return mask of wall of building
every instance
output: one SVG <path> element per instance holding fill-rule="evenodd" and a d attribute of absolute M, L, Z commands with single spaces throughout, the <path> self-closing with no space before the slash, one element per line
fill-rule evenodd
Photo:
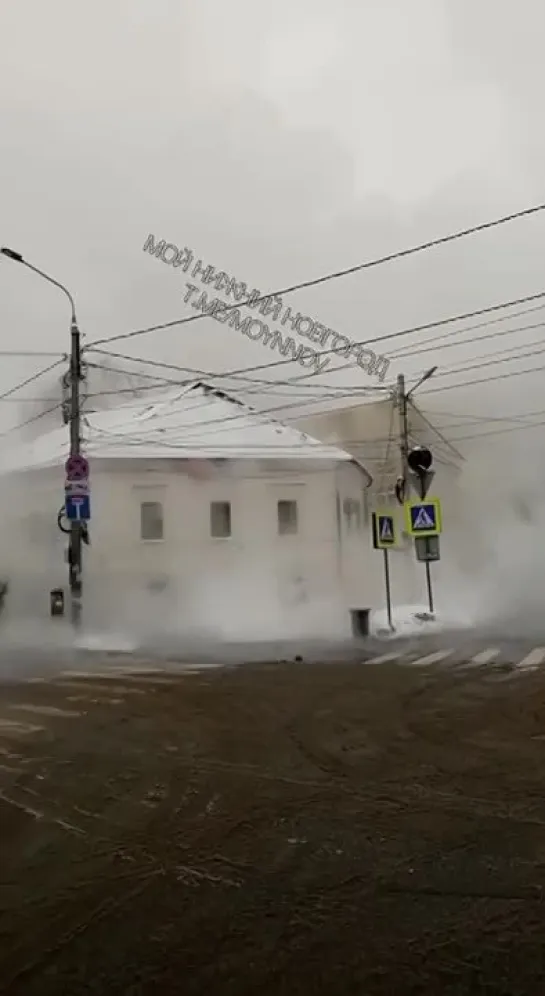
<path fill-rule="evenodd" d="M 378 608 L 383 603 L 382 557 L 372 550 L 366 476 L 353 464 L 330 466 L 321 463 L 299 465 L 272 461 L 162 462 L 126 461 L 116 466 L 95 464 L 92 469 L 92 499 L 91 546 L 84 548 L 86 617 L 96 626 L 127 626 L 238 638 L 334 637 L 348 635 L 350 608 Z M 3 481 L 0 490 L 4 527 L 0 543 L 1 572 L 11 580 L 11 614 L 44 617 L 48 614 L 48 592 L 53 586 L 67 586 L 66 539 L 57 527 L 57 517 L 63 494 L 63 471 L 54 470 Z M 160 502 L 164 515 L 164 537 L 160 540 L 142 540 L 140 515 L 142 502 Z M 210 502 L 231 502 L 232 534 L 227 540 L 210 536 Z M 297 501 L 299 529 L 295 535 L 278 535 L 277 501 Z"/>

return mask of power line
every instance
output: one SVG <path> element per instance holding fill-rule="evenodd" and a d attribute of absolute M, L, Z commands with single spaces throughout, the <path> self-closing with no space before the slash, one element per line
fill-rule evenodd
<path fill-rule="evenodd" d="M 506 356 L 493 359 L 486 359 L 479 363 L 464 365 L 443 371 L 435 375 L 434 379 L 438 379 L 442 377 L 447 377 L 468 372 L 472 370 L 480 369 L 494 365 L 512 362 L 532 356 L 541 355 L 545 352 L 545 347 L 539 349 L 526 351 L 514 356 Z M 545 340 L 541 340 L 528 345 L 542 345 Z"/>
<path fill-rule="evenodd" d="M 189 373 L 197 380 L 216 380 L 232 376 L 228 373 L 216 372 L 184 366 L 170 362 L 162 362 L 142 357 L 133 357 L 127 354 L 97 349 L 89 347 L 90 351 L 106 356 L 126 360 L 153 367 L 177 371 L 181 373 Z M 241 374 L 233 378 L 242 382 L 242 386 L 246 384 L 268 387 L 290 387 L 298 383 L 298 377 L 287 380 L 272 381 L 258 378 L 246 377 Z M 384 394 L 392 389 L 387 386 L 380 386 L 361 384 L 353 385 L 354 390 Z M 320 384 L 316 385 L 310 384 L 308 385 L 299 385 L 298 389 L 303 389 L 315 390 L 319 387 L 328 390 L 332 389 L 330 385 Z M 97 364 L 97 369 L 115 369 Z M 133 376 L 144 376 L 137 372 L 133 372 Z M 116 372 L 131 373 L 127 371 L 115 370 Z M 338 388 L 346 389 L 343 385 Z M 309 376 L 315 376 L 312 372 Z"/>
<path fill-rule="evenodd" d="M 450 324 L 497 311 L 504 310 L 511 307 L 545 298 L 545 290 L 535 294 L 529 295 L 442 319 L 403 329 L 395 332 L 365 340 L 360 341 L 354 344 L 365 346 L 388 340 L 407 336 L 419 332 L 441 327 Z M 280 367 L 294 363 L 292 358 L 267 363 L 225 371 L 221 376 L 226 377 L 232 377 Z M 108 339 L 96 340 L 86 348 L 93 347 L 100 342 L 100 344 L 109 342 L 121 337 L 115 337 Z M 335 353 L 334 348 L 322 351 L 317 355 L 321 357 Z M 174 324 L 181 324 L 199 317 L 204 317 L 199 315 L 186 318 Z M 209 372 L 207 376 L 218 376 Z M 162 325 L 155 328 L 162 328 Z"/>
<path fill-rule="evenodd" d="M 216 431 L 223 431 L 226 424 L 238 419 L 248 417 L 248 413 L 259 416 L 289 411 L 295 408 L 300 409 L 309 405 L 315 405 L 324 400 L 343 400 L 349 398 L 354 398 L 354 394 L 342 389 L 333 394 L 310 398 L 305 401 L 299 401 L 284 405 L 261 409 L 253 412 L 246 407 L 244 411 L 228 417 L 215 418 L 199 423 L 198 430 L 204 426 L 217 425 L 221 427 Z M 470 381 L 422 391 L 423 395 L 439 390 L 448 390 L 476 384 L 492 382 L 511 376 L 520 375 L 533 372 L 533 370 L 517 371 L 508 374 L 476 381 Z M 472 365 L 466 369 L 473 369 L 513 360 L 514 358 L 510 357 L 494 361 L 487 361 L 482 364 Z M 332 413 L 336 410 L 328 408 L 308 413 L 307 417 L 314 417 L 319 415 Z M 195 408 L 203 407 L 208 403 L 206 399 L 199 399 L 200 403 Z M 439 435 L 441 431 L 436 429 L 429 423 L 435 432 Z M 180 414 L 173 410 L 173 416 Z M 538 350 L 538 355 L 545 350 Z M 463 373 L 460 369 L 457 373 Z"/>
<path fill-rule="evenodd" d="M 451 242 L 503 225 L 515 220 L 542 212 L 545 208 L 545 202 L 520 211 L 483 223 L 401 250 L 340 270 L 330 272 L 318 278 L 300 282 L 254 299 L 251 303 L 256 304 L 270 297 L 283 296 L 304 289 L 317 286 L 333 280 L 382 265 Z M 90 346 L 134 337 L 198 320 L 208 316 L 200 314 L 159 325 L 111 337 L 90 341 Z M 248 305 L 248 301 L 226 307 L 226 312 Z"/>
<path fill-rule="evenodd" d="M 380 473 L 379 491 L 382 490 L 385 483 L 385 479 L 389 474 L 389 465 L 390 453 L 394 438 L 394 428 L 395 406 L 394 398 L 392 399 L 390 411 L 390 416 L 386 449 Z"/>
<path fill-rule="evenodd" d="M 58 359 L 55 362 L 40 370 L 31 376 L 20 382 L 2 394 L 0 394 L 0 401 L 6 399 L 24 387 L 29 385 L 62 364 L 62 360 Z"/>
<path fill-rule="evenodd" d="M 0 356 L 4 357 L 21 358 L 50 358 L 57 357 L 61 359 L 66 359 L 66 353 L 46 351 L 34 351 L 30 350 L 22 351 L 0 350 Z"/>
<path fill-rule="evenodd" d="M 328 391 L 335 390 L 361 392 L 367 392 L 363 397 L 373 396 L 373 392 L 380 392 L 381 397 L 387 392 L 391 391 L 391 387 L 369 387 L 363 384 L 347 385 L 306 384 L 300 385 L 288 380 L 271 381 L 240 377 L 241 385 L 233 390 L 243 390 L 247 393 L 255 393 L 245 389 L 244 384 L 256 385 L 268 387 L 296 387 L 297 391 L 309 390 L 314 391 L 321 389 Z M 112 354 L 96 350 L 104 355 L 110 355 L 123 359 L 133 359 L 137 362 L 155 367 L 178 371 L 184 374 L 190 373 L 192 377 L 183 379 L 171 380 L 167 378 L 161 378 L 161 383 L 179 385 L 202 382 L 202 378 L 206 378 L 206 386 L 214 390 L 229 392 L 229 387 L 215 386 L 207 382 L 211 380 L 218 380 L 227 375 L 199 370 L 171 363 L 163 363 L 142 358 L 132 358 L 124 354 Z M 88 363 L 88 367 L 124 374 L 128 376 L 141 377 L 156 379 L 159 385 L 159 378 L 149 374 L 144 374 L 124 370 L 110 366 Z M 148 389 L 143 386 L 134 389 L 139 390 Z M 267 391 L 267 397 L 273 392 Z"/>
<path fill-rule="evenodd" d="M 477 424 L 481 423 L 502 422 L 520 422 L 527 418 L 537 415 L 545 414 L 545 410 L 537 410 L 539 411 L 523 412 L 517 415 L 507 416 L 473 415 L 460 412 L 426 412 L 432 417 L 445 416 L 451 418 L 461 418 L 466 420 L 465 422 L 457 423 L 453 425 L 442 426 L 443 429 L 461 426 L 468 424 L 468 420 Z M 417 411 L 422 412 L 420 408 Z"/>
<path fill-rule="evenodd" d="M 419 349 L 418 352 L 422 352 L 427 351 L 435 345 L 454 336 L 511 320 L 517 317 L 545 309 L 545 302 L 534 307 L 517 311 L 507 315 L 498 316 L 491 319 L 468 326 L 463 329 L 455 329 L 438 336 L 434 336 L 428 339 L 422 341 L 425 348 L 428 342 L 433 346 L 423 349 Z M 407 345 L 390 355 L 390 359 L 398 359 L 410 354 L 414 354 L 413 345 Z M 484 339 L 487 337 L 475 337 Z M 503 334 L 498 331 L 498 335 Z"/>
<path fill-rule="evenodd" d="M 62 408 L 62 403 L 57 403 L 50 408 L 35 415 L 16 425 L 11 427 L 0 434 L 0 438 L 4 438 L 21 429 L 45 417 L 49 414 Z"/>
<path fill-rule="evenodd" d="M 401 359 L 401 360 L 428 352 L 435 352 L 438 344 L 448 339 L 482 328 L 512 320 L 518 316 L 535 312 L 545 308 L 545 302 L 533 308 L 523 309 L 508 315 L 500 315 L 486 321 L 473 324 L 460 329 L 455 329 L 438 336 L 433 336 L 423 342 L 432 344 L 421 348 L 414 348 L 414 344 L 403 347 L 389 356 L 389 360 Z M 496 331 L 487 336 L 478 336 L 440 346 L 441 349 L 450 348 L 487 340 L 518 332 L 543 327 L 545 322 L 522 326 L 517 326 L 513 329 Z M 330 372 L 335 374 L 354 367 L 353 361 L 336 367 Z M 292 379 L 287 383 L 295 383 L 303 379 L 320 376 L 311 372 Z M 401 334 L 408 334 L 415 330 L 411 329 Z M 460 316 L 451 321 L 461 320 L 464 316 Z M 276 383 L 267 381 L 263 383 Z M 509 307 L 509 303 L 504 306 Z"/>
<path fill-rule="evenodd" d="M 414 413 L 421 418 L 424 422 L 448 448 L 453 453 L 458 457 L 463 459 L 462 455 L 445 437 L 440 430 L 435 427 L 418 407 L 415 406 L 411 398 L 409 396 L 408 402 Z"/>
<path fill-rule="evenodd" d="M 457 441 L 470 441 L 494 435 L 501 435 L 516 431 L 527 430 L 538 427 L 542 427 L 545 426 L 545 420 L 531 423 L 530 422 L 513 426 L 510 426 L 499 429 L 495 429 L 471 435 L 457 437 Z"/>
<path fill-rule="evenodd" d="M 314 385 L 304 385 L 315 389 L 318 387 L 329 393 L 324 393 L 305 400 L 301 400 L 285 406 L 281 406 L 271 409 L 259 409 L 260 413 L 275 412 L 291 409 L 317 403 L 323 400 L 346 400 L 349 398 L 356 400 L 359 397 L 357 391 L 363 389 L 355 387 L 356 389 L 338 386 Z M 473 364 L 463 366 L 450 371 L 445 371 L 437 375 L 437 377 L 452 376 L 458 374 L 466 373 L 473 370 L 482 369 L 491 366 L 520 360 L 535 355 L 542 355 L 545 351 L 545 349 L 529 350 L 516 356 L 502 357 Z M 430 393 L 430 391 L 445 390 L 449 390 L 458 387 L 466 386 L 466 382 L 458 384 L 446 385 L 439 388 L 421 391 L 422 394 Z M 474 383 L 478 384 L 493 381 L 500 378 L 487 378 L 487 381 L 467 381 L 467 387 Z M 119 391 L 105 392 L 97 392 L 96 396 L 105 395 L 109 393 L 113 394 L 122 393 L 123 389 Z M 514 371 L 512 375 L 519 375 L 533 371 L 529 370 L 527 371 Z M 202 399 L 201 404 L 196 407 L 200 407 L 207 404 L 206 399 Z M 428 423 L 434 430 L 439 436 L 439 431 L 433 427 Z M 316 412 L 311 412 L 309 416 L 319 414 Z M 147 390 L 143 386 L 140 390 Z M 127 389 L 132 393 L 134 389 Z M 154 384 L 152 389 L 157 388 Z M 220 418 L 219 423 L 224 421 Z M 363 400 L 365 396 L 360 396 Z"/>
<path fill-rule="evenodd" d="M 506 379 L 511 377 L 527 375 L 545 370 L 545 365 L 538 367 L 534 367 L 520 371 L 515 371 L 504 374 L 482 379 L 470 381 L 465 381 L 455 384 L 442 386 L 438 388 L 433 388 L 421 391 L 421 395 L 426 395 L 432 393 L 442 392 L 454 389 L 464 388 L 482 384 L 493 383 L 500 380 Z"/>
<path fill-rule="evenodd" d="M 492 340 L 520 332 L 532 330 L 545 327 L 545 321 L 542 322 L 519 326 L 511 329 L 504 329 L 481 336 L 474 336 L 468 339 L 453 342 L 441 343 L 438 347 L 437 342 L 444 337 L 438 337 L 437 341 L 434 345 L 420 349 L 409 349 L 401 355 L 393 358 L 403 360 L 409 357 L 417 356 L 423 353 L 435 352 L 438 348 L 442 351 L 448 348 L 454 348 L 476 343 L 480 343 L 492 339 Z M 470 329 L 464 329 L 446 334 L 449 336 L 457 335 Z"/>

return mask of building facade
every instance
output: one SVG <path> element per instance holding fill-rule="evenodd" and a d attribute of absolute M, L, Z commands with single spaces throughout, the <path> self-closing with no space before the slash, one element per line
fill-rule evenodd
<path fill-rule="evenodd" d="M 173 389 L 85 417 L 83 448 L 91 463 L 91 501 L 90 544 L 84 548 L 84 611 L 88 626 L 211 636 L 218 639 L 342 638 L 352 632 L 351 611 L 381 608 L 383 600 L 382 559 L 372 548 L 369 493 L 373 479 L 363 466 L 340 447 L 326 446 L 298 430 L 273 423 L 199 384 L 183 389 Z M 60 513 L 64 494 L 64 462 L 68 450 L 67 429 L 61 426 L 2 457 L 0 482 L 4 527 L 0 542 L 1 569 L 10 582 L 9 612 L 19 616 L 46 617 L 50 588 L 67 584 L 67 522 Z"/>

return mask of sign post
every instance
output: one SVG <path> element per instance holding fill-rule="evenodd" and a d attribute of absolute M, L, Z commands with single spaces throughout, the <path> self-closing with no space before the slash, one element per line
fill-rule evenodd
<path fill-rule="evenodd" d="M 434 616 L 434 604 L 430 563 L 440 560 L 439 539 L 442 529 L 441 503 L 439 499 L 427 497 L 435 473 L 432 469 L 433 458 L 430 450 L 425 447 L 417 446 L 408 454 L 408 463 L 420 497 L 420 502 L 406 502 L 405 507 L 407 532 L 414 538 L 417 560 L 425 564 L 428 601 L 430 616 Z"/>
<path fill-rule="evenodd" d="M 62 515 L 59 519 L 59 528 L 64 532 L 68 532 L 70 539 L 68 554 L 69 576 L 72 601 L 73 622 L 78 625 L 81 609 L 82 577 L 82 543 L 89 543 L 87 524 L 91 517 L 90 503 L 89 462 L 81 453 L 78 445 L 71 448 L 71 453 L 65 463 L 65 501 L 63 511 L 70 529 L 64 530 L 61 525 Z"/>
<path fill-rule="evenodd" d="M 388 624 L 391 631 L 395 629 L 392 619 L 392 610 L 390 576 L 389 565 L 389 549 L 396 546 L 397 541 L 396 532 L 395 517 L 390 513 L 373 513 L 372 518 L 373 545 L 374 549 L 378 549 L 383 551 L 386 602 Z"/>

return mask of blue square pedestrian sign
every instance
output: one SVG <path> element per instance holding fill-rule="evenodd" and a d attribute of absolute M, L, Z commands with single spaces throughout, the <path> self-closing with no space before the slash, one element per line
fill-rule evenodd
<path fill-rule="evenodd" d="M 397 542 L 396 526 L 394 514 L 388 513 L 380 513 L 373 513 L 373 545 L 375 549 L 387 549 L 396 546 Z"/>
<path fill-rule="evenodd" d="M 429 498 L 424 501 L 410 501 L 405 503 L 406 525 L 407 531 L 411 537 L 427 537 L 440 535 L 442 531 L 441 505 L 439 499 Z"/>
<path fill-rule="evenodd" d="M 71 521 L 87 521 L 91 519 L 90 510 L 90 501 L 89 494 L 83 495 L 79 495 L 65 494 L 65 506 L 66 518 Z"/>

